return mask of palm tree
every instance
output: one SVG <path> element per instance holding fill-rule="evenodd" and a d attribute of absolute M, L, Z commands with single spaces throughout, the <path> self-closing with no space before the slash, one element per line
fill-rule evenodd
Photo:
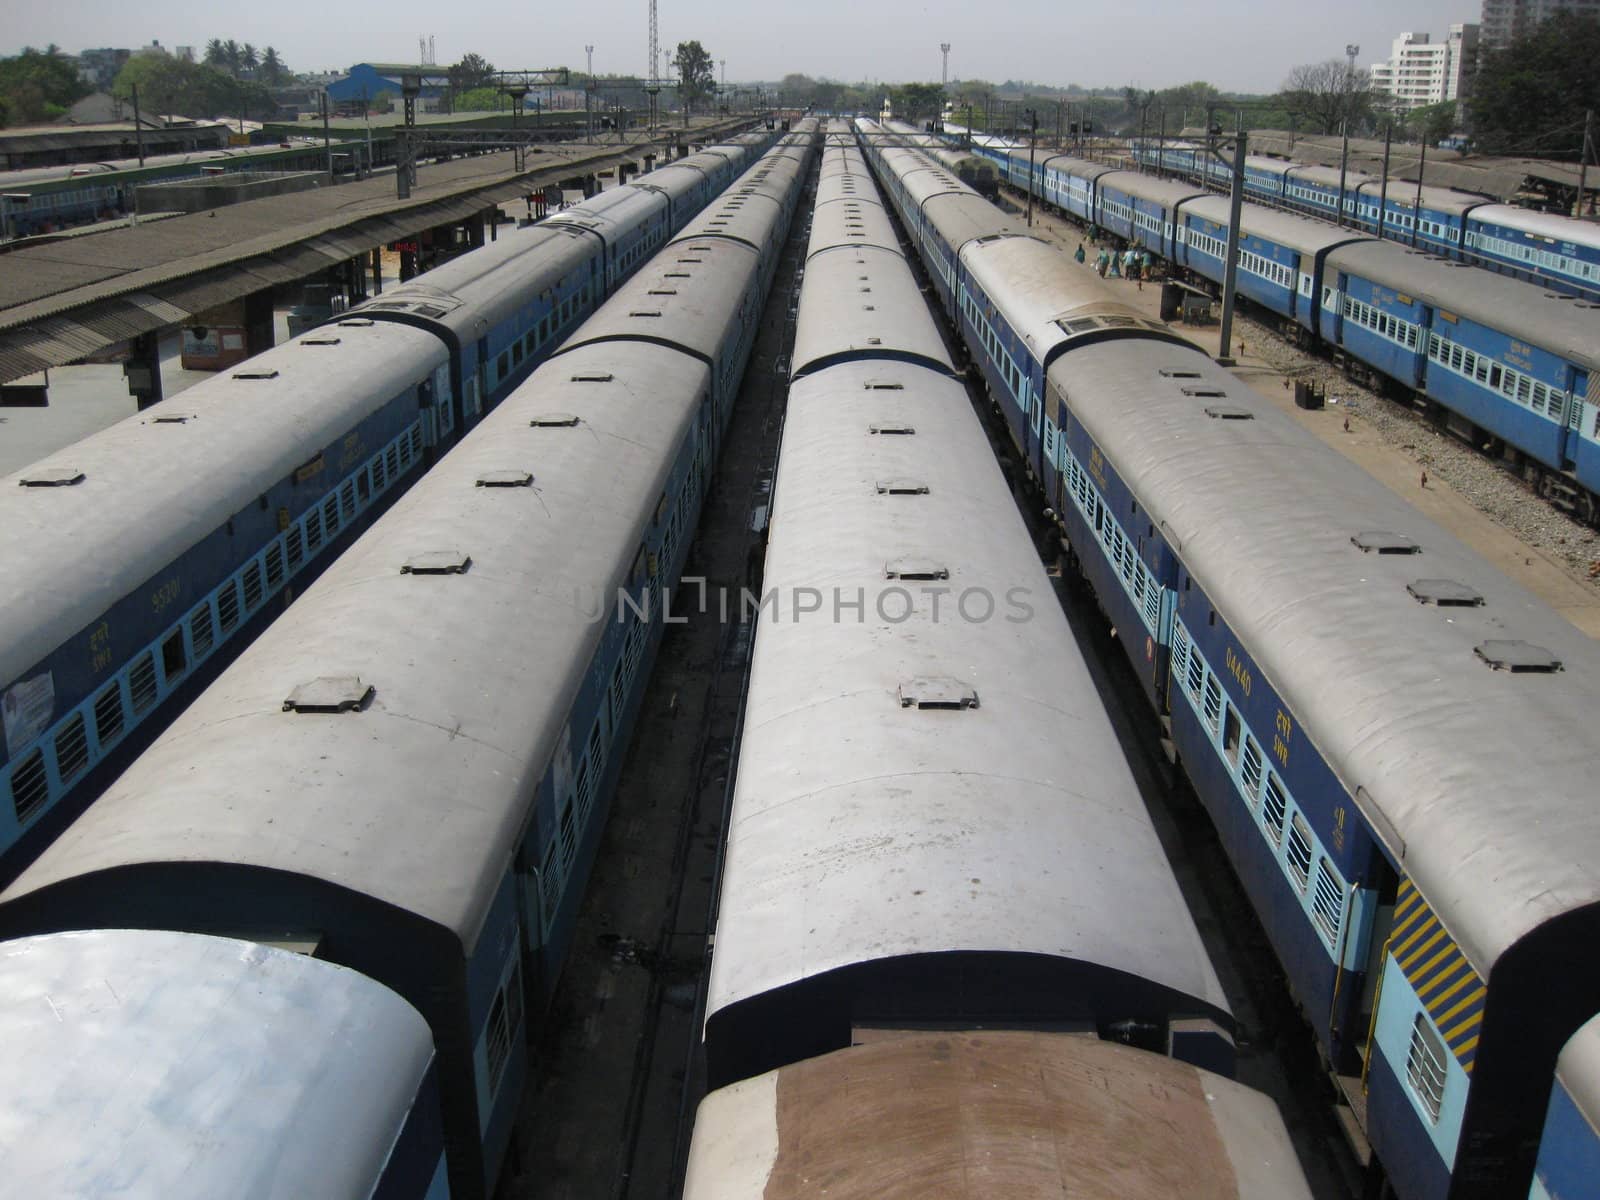
<path fill-rule="evenodd" d="M 245 43 L 241 49 L 240 58 L 240 65 L 244 72 L 253 74 L 259 62 L 258 54 L 253 44 Z"/>
<path fill-rule="evenodd" d="M 204 62 L 208 65 L 219 68 L 227 66 L 226 50 L 221 39 L 211 38 L 207 44 L 204 55 Z"/>
<path fill-rule="evenodd" d="M 239 73 L 241 62 L 241 53 L 239 45 L 236 41 L 230 39 L 223 43 L 223 52 L 225 63 L 229 71 L 237 77 Z"/>
<path fill-rule="evenodd" d="M 268 45 L 263 52 L 260 62 L 260 75 L 267 84 L 277 86 L 287 72 L 274 47 Z"/>

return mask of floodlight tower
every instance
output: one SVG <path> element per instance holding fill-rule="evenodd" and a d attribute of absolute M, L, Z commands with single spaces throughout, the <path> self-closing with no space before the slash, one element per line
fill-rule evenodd
<path fill-rule="evenodd" d="M 656 0 L 649 0 L 649 65 L 647 73 L 648 85 L 646 89 L 650 99 L 650 136 L 655 137 L 657 98 L 660 89 L 658 72 L 659 48 L 657 6 Z"/>
<path fill-rule="evenodd" d="M 948 58 L 951 47 L 951 43 L 947 42 L 942 42 L 940 46 L 943 61 L 941 79 L 941 87 L 947 86 L 948 82 Z"/>

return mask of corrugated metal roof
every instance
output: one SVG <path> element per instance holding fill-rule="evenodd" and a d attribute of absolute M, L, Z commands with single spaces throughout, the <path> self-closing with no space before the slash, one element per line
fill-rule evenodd
<path fill-rule="evenodd" d="M 274 197 L 151 224 L 108 231 L 102 235 L 19 250 L 5 256 L 0 277 L 0 382 L 72 362 L 125 339 L 188 320 L 197 314 L 275 284 L 290 283 L 430 226 L 468 219 L 490 206 L 575 174 L 605 170 L 636 158 L 648 145 L 640 142 L 600 155 L 546 149 L 533 170 L 513 174 L 507 153 L 424 167 L 421 184 L 407 201 L 394 198 L 392 176 L 311 192 Z M 721 125 L 695 131 L 700 138 L 721 136 Z"/>

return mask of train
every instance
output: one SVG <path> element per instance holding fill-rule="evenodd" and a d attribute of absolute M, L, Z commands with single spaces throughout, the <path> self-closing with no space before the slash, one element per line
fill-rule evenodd
<path fill-rule="evenodd" d="M 1355 229 L 1246 203 L 1243 210 L 1237 277 L 1238 295 L 1269 316 L 1290 339 L 1327 350 L 1357 379 L 1402 395 L 1426 408 L 1438 424 L 1503 458 L 1542 494 L 1583 521 L 1600 525 L 1600 326 L 1593 303 L 1372 237 Z M 1062 156 L 1036 155 L 1030 180 L 1027 155 L 1000 151 L 1006 181 L 1051 206 L 1168 262 L 1207 287 L 1221 286 L 1228 235 L 1228 201 L 1196 187 Z"/>
<path fill-rule="evenodd" d="M 1093 592 L 1236 871 L 1336 1080 L 1373 1150 L 1372 1171 L 1405 1200 L 1473 1200 L 1530 1194 L 1561 1049 L 1600 1008 L 1600 970 L 1584 950 L 1600 933 L 1600 827 L 1591 794 L 1600 759 L 1591 727 L 1600 650 L 1551 609 L 1166 328 L 1106 299 L 1105 285 L 911 149 L 874 150 L 868 127 L 867 152 L 1004 421 L 1011 448 L 1057 525 L 1066 569 Z"/>
<path fill-rule="evenodd" d="M 0 560 L 8 564 L 0 591 L 0 712 L 6 734 L 0 756 L 0 880 L 7 878 L 118 773 L 314 575 L 520 383 L 627 278 L 722 191 L 771 140 L 764 131 L 685 157 L 530 228 L 517 230 L 0 480 Z"/>
<path fill-rule="evenodd" d="M 717 894 L 703 1028 L 707 1084 L 690 1153 L 688 1197 L 755 1195 L 784 1177 L 788 1194 L 911 1195 L 1046 1194 L 1107 1169 L 1093 1125 L 1125 1139 L 1110 1156 L 1153 1179 L 1181 1174 L 1180 1155 L 1224 1196 L 1305 1196 L 1304 1178 L 1272 1102 L 1232 1083 L 1235 1022 L 1057 599 L 859 151 L 839 123 L 825 146 L 805 263 L 751 669 Z M 967 1137 L 997 1156 L 991 1190 L 948 1177 Z M 1043 1131 L 1052 1152 L 1013 1160 L 1003 1147 Z M 1232 1111 L 1256 1113 L 1259 1140 L 1228 1124 Z M 1221 1187 L 1236 1155 L 1251 1186 Z M 1041 1075 L 1065 1081 L 1060 1096 L 1039 1095 Z M 1147 1103 L 1170 1088 L 1171 1110 Z"/>
<path fill-rule="evenodd" d="M 488 1196 L 507 1156 L 528 1060 L 528 1031 L 541 1019 L 573 935 L 579 901 L 664 623 L 662 595 L 679 577 L 785 236 L 814 153 L 812 126 L 785 136 L 667 244 L 354 544 L 159 737 L 98 800 L 0 894 L 0 936 L 10 938 L 113 927 L 177 931 L 287 944 L 382 983 L 423 1015 L 433 1036 L 449 1190 L 455 1198 Z"/>
<path fill-rule="evenodd" d="M 74 225 L 122 217 L 136 210 L 135 189 L 142 185 L 159 181 L 198 177 L 208 172 L 328 170 L 328 150 L 320 139 L 298 138 L 292 143 L 221 148 L 148 156 L 142 167 L 136 157 L 0 171 L 0 187 L 9 199 L 6 229 L 0 235 L 18 239 L 57 232 Z"/>
<path fill-rule="evenodd" d="M 944 1200 L 1057 1196 L 1093 1200 L 1124 1200 L 1128 1197 L 1183 1197 L 1187 1200 L 1311 1200 L 1279 1110 L 1267 1096 L 1227 1078 L 1174 1059 L 1096 1039 L 1028 1030 L 907 1032 L 804 1060 L 728 1086 L 709 1095 L 698 1107 L 682 1200 L 909 1200 L 936 1196 Z"/>
<path fill-rule="evenodd" d="M 1600 300 L 1600 226 L 1576 218 L 1500 203 L 1479 194 L 1400 179 L 1388 179 L 1348 169 L 1342 177 L 1337 168 L 1299 164 L 1272 156 L 1246 155 L 1245 194 L 1271 204 L 1342 223 L 1454 259 L 1463 260 L 1589 300 Z M 1143 167 L 1176 173 L 1226 189 L 1231 186 L 1232 167 L 1192 142 L 1165 143 L 1136 139 L 1129 145 L 1132 158 Z"/>
<path fill-rule="evenodd" d="M 108 929 L 27 937 L 0 945 L 0 1084 L 6 1132 L 6 1193 L 18 1196 L 316 1197 L 445 1200 L 449 1196 L 438 1101 L 437 1061 L 429 1028 L 417 1010 L 386 987 L 358 973 L 284 948 L 184 932 Z"/>

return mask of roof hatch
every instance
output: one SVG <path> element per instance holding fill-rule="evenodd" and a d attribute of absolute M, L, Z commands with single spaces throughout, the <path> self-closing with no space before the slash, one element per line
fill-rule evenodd
<path fill-rule="evenodd" d="M 301 713 L 337 713 L 363 710 L 375 694 L 375 688 L 354 675 L 320 677 L 296 687 L 282 705 L 283 711 Z"/>
<path fill-rule="evenodd" d="M 1433 579 L 1421 579 L 1407 585 L 1407 591 L 1421 604 L 1443 607 L 1478 607 L 1484 604 L 1484 597 L 1473 588 L 1451 580 Z"/>
<path fill-rule="evenodd" d="M 903 708 L 962 710 L 979 707 L 979 698 L 976 690 L 959 680 L 948 677 L 918 677 L 903 682 L 898 689 L 899 704 Z"/>
<path fill-rule="evenodd" d="M 1474 653 L 1482 660 L 1496 670 L 1506 670 L 1515 673 L 1554 673 L 1563 670 L 1563 664 L 1548 649 L 1520 640 L 1489 640 L 1475 647 Z"/>
<path fill-rule="evenodd" d="M 1366 553 L 1376 552 L 1381 555 L 1406 554 L 1417 554 L 1421 552 L 1420 545 L 1406 536 L 1388 531 L 1362 531 L 1351 537 L 1351 543 Z"/>

